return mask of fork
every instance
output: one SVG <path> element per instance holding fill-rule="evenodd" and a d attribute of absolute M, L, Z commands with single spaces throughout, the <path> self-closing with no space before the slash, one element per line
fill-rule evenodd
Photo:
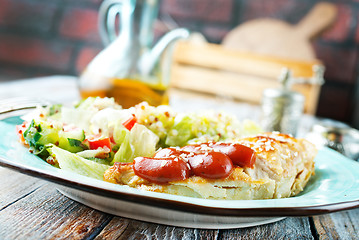
<path fill-rule="evenodd" d="M 22 97 L 14 97 L 16 98 L 0 99 L 0 114 L 3 114 L 12 112 L 20 110 L 32 109 L 37 107 L 38 106 L 46 106 L 50 104 L 50 102 L 46 100 L 38 98 Z"/>

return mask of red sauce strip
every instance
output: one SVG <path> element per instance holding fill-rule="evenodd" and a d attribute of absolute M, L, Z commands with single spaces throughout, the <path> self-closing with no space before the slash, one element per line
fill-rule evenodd
<path fill-rule="evenodd" d="M 242 167 L 253 167 L 256 159 L 254 150 L 241 144 L 233 143 L 218 143 L 211 142 L 207 143 L 190 145 L 180 148 L 166 148 L 158 151 L 153 158 L 143 157 L 134 158 L 133 167 L 135 174 L 149 181 L 160 183 L 165 183 L 173 181 L 184 180 L 194 175 L 206 178 L 215 179 L 224 178 L 230 175 L 234 165 Z"/>

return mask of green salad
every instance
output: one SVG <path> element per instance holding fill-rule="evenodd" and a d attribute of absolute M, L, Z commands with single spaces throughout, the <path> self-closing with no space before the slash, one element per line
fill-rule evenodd
<path fill-rule="evenodd" d="M 29 151 L 54 166 L 86 176 L 102 180 L 104 172 L 116 162 L 132 162 L 135 157 L 152 157 L 158 149 L 169 147 L 181 147 L 193 143 L 199 143 L 211 141 L 234 141 L 238 138 L 259 133 L 260 129 L 257 125 L 250 121 L 241 122 L 231 115 L 212 111 L 206 111 L 194 113 L 176 113 L 170 106 L 164 105 L 153 107 L 144 102 L 128 109 L 123 109 L 120 105 L 116 104 L 113 98 L 88 98 L 79 102 L 73 106 L 53 105 L 39 108 L 23 117 L 24 121 L 22 125 L 17 126 L 17 131 L 22 142 L 29 147 Z"/>

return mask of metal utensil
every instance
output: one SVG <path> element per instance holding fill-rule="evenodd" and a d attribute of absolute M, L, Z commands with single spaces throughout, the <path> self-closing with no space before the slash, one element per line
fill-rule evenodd
<path fill-rule="evenodd" d="M 337 151 L 350 158 L 359 161 L 359 131 L 355 129 L 344 123 L 329 119 L 323 119 L 318 122 L 312 126 L 311 131 L 304 136 L 310 141 L 314 143 L 318 148 L 325 146 Z"/>
<path fill-rule="evenodd" d="M 33 109 L 39 106 L 46 106 L 52 104 L 48 101 L 40 98 L 18 97 L 14 97 L 16 98 L 9 98 L 0 100 L 0 119 L 2 119 L 13 116 L 18 116 L 23 114 L 24 112 L 30 110 L 28 109 Z"/>

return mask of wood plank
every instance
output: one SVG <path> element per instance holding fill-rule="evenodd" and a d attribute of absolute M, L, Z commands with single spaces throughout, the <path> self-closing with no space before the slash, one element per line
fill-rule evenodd
<path fill-rule="evenodd" d="M 116 217 L 111 220 L 111 221 L 104 229 L 95 239 L 97 240 L 104 239 L 108 240 L 117 239 L 121 239 L 125 240 L 134 239 L 157 239 L 161 240 L 168 239 L 218 239 L 219 234 L 220 230 L 215 230 L 195 229 L 176 227 L 150 223 L 128 219 L 124 218 Z"/>
<path fill-rule="evenodd" d="M 0 167 L 0 192 L 1 190 L 0 199 L 0 212 L 4 208 L 15 202 L 45 184 L 45 181 L 40 180 L 17 172 L 6 168 Z"/>
<path fill-rule="evenodd" d="M 263 90 L 267 88 L 274 88 L 280 85 L 277 80 L 281 73 L 284 67 L 289 68 L 292 72 L 294 78 L 293 89 L 303 94 L 306 98 L 304 112 L 314 115 L 316 111 L 321 85 L 323 80 L 319 70 L 317 74 L 314 66 L 321 66 L 320 61 L 296 61 L 265 56 L 229 50 L 215 44 L 196 44 L 181 41 L 176 44 L 173 60 L 173 64 L 171 72 L 171 83 L 173 87 L 213 94 L 218 94 L 227 95 L 246 102 L 257 103 L 261 102 Z"/>
<path fill-rule="evenodd" d="M 280 73 L 283 67 L 287 67 L 291 69 L 294 77 L 311 77 L 313 74 L 312 65 L 321 65 L 320 60 L 306 61 L 295 61 L 287 59 L 272 57 L 244 52 L 237 51 L 225 48 L 220 45 L 214 44 L 191 44 L 190 42 L 180 41 L 176 45 L 174 53 L 174 62 L 184 64 L 208 68 L 225 70 L 237 73 L 241 73 L 258 76 L 272 78 L 276 79 Z"/>
<path fill-rule="evenodd" d="M 184 89 L 212 94 L 215 95 L 223 95 L 232 97 L 240 101 L 248 102 L 257 104 L 261 104 L 263 91 L 268 88 L 280 88 L 280 84 L 275 77 L 274 79 L 245 74 L 241 74 L 225 71 L 221 71 L 191 66 L 177 64 L 173 66 L 171 81 L 171 86 L 178 89 Z M 297 91 L 305 96 L 304 112 L 314 115 L 316 111 L 319 94 L 321 87 L 317 84 L 293 84 L 293 90 Z"/>
<path fill-rule="evenodd" d="M 237 99 L 260 104 L 262 96 L 263 89 L 269 88 L 280 87 L 279 82 L 274 79 L 265 79 L 254 76 L 241 74 L 237 74 L 230 72 L 195 67 L 178 65 L 179 66 L 174 67 L 172 73 L 172 79 L 171 83 L 173 87 L 190 90 L 204 92 L 217 95 L 218 94 L 227 95 Z"/>
<path fill-rule="evenodd" d="M 317 231 L 319 239 L 358 239 L 359 233 L 359 209 L 353 209 L 355 210 L 344 211 L 325 215 L 315 216 L 313 218 L 314 225 Z"/>
<path fill-rule="evenodd" d="M 0 239 L 83 239 L 98 234 L 108 222 L 112 219 L 111 215 L 105 214 L 82 205 L 71 200 L 59 193 L 52 184 L 46 184 L 13 204 L 0 211 Z"/>
<path fill-rule="evenodd" d="M 170 240 L 177 239 L 314 239 L 311 232 L 309 218 L 305 217 L 299 218 L 288 218 L 279 222 L 255 227 L 234 229 L 222 230 L 193 229 L 160 225 L 133 220 L 115 217 L 95 239 L 97 240 L 104 239 L 172 239 Z"/>
<path fill-rule="evenodd" d="M 287 218 L 281 221 L 265 225 L 248 228 L 239 229 L 231 230 L 223 230 L 223 232 L 220 239 L 236 239 L 240 240 L 249 239 L 292 239 L 314 239 L 314 238 L 311 232 L 310 225 L 308 217 L 290 217 L 292 218 Z"/>

